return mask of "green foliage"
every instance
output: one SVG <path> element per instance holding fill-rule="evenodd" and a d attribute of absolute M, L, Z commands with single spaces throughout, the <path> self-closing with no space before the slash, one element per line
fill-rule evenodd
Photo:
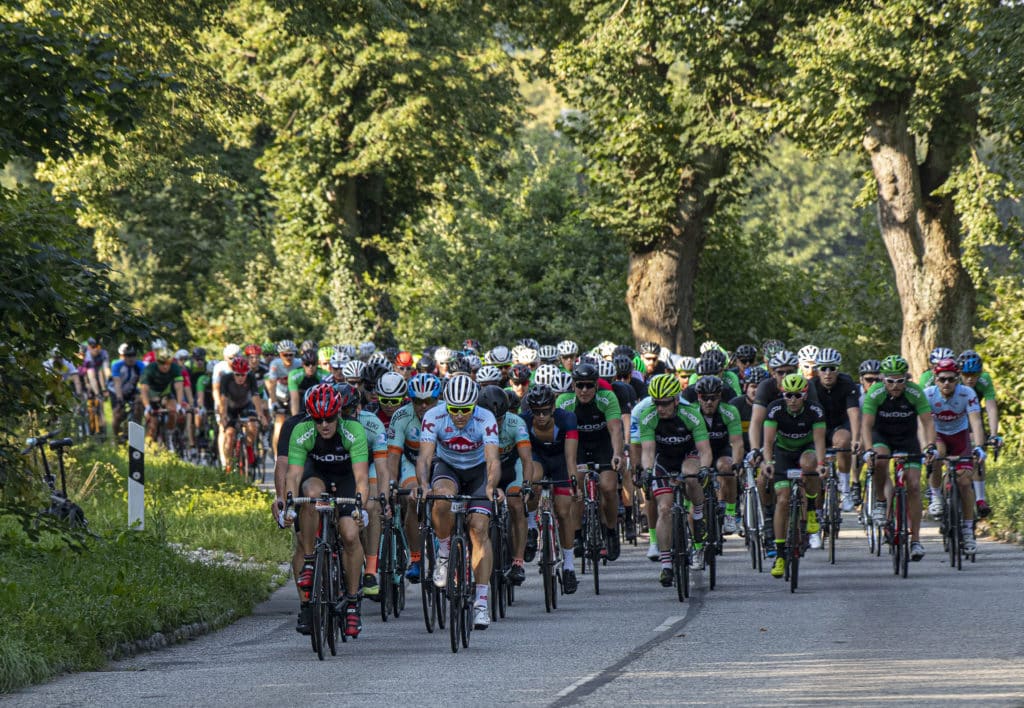
<path fill-rule="evenodd" d="M 1024 379 L 1021 373 L 1020 361 L 1024 361 L 1024 340 L 1021 336 L 1021 323 L 1024 319 L 1024 280 L 1018 275 L 999 277 L 992 282 L 991 300 L 981 308 L 983 324 L 976 330 L 980 339 L 976 348 L 983 358 L 985 369 L 990 372 L 997 389 L 1000 415 L 1000 431 L 1006 439 L 1012 451 L 1019 457 L 1024 458 Z M 1022 249 L 1018 248 L 1014 259 L 1018 264 Z"/>
<path fill-rule="evenodd" d="M 1021 446 L 1018 437 L 1010 442 L 1016 451 L 1004 456 L 997 462 L 987 461 L 986 475 L 988 500 L 993 510 L 993 514 L 986 522 L 997 530 L 1024 534 L 1024 459 L 1020 457 Z"/>
<path fill-rule="evenodd" d="M 397 272 L 391 291 L 396 306 L 404 315 L 395 325 L 401 341 L 411 346 L 440 342 L 456 343 L 470 334 L 492 344 L 528 335 L 550 343 L 568 337 L 584 342 L 628 339 L 627 314 L 622 304 L 627 259 L 624 244 L 583 216 L 587 195 L 578 191 L 577 156 L 564 140 L 538 129 L 525 137 L 523 146 L 508 153 L 499 163 L 469 165 L 460 176 L 461 190 L 410 222 L 403 239 L 388 251 Z"/>

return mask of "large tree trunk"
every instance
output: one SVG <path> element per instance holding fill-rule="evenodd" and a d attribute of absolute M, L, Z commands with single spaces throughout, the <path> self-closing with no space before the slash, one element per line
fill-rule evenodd
<path fill-rule="evenodd" d="M 943 166 L 941 178 L 937 180 L 933 164 L 918 162 L 915 140 L 908 130 L 904 113 L 896 107 L 877 107 L 863 143 L 869 154 L 878 187 L 878 216 L 880 229 L 894 269 L 903 317 L 901 349 L 916 375 L 928 367 L 928 352 L 938 345 L 961 350 L 971 345 L 975 306 L 974 287 L 960 260 L 960 232 L 951 199 L 930 194 L 948 175 L 948 165 Z"/>

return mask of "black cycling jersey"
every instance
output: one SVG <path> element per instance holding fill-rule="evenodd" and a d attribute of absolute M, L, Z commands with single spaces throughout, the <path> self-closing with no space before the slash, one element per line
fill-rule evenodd
<path fill-rule="evenodd" d="M 859 408 L 859 398 L 857 385 L 849 375 L 844 373 L 838 373 L 836 383 L 830 388 L 826 388 L 820 379 L 815 377 L 810 386 L 815 391 L 818 401 L 825 412 L 827 428 L 831 430 L 849 422 L 847 408 Z"/>
<path fill-rule="evenodd" d="M 745 450 L 749 451 L 750 447 L 749 436 L 749 430 L 752 413 L 752 402 L 744 395 L 734 397 L 728 402 L 736 408 L 740 415 Z"/>
<path fill-rule="evenodd" d="M 243 409 L 253 402 L 254 397 L 258 396 L 258 390 L 255 378 L 250 370 L 244 382 L 240 384 L 234 380 L 234 374 L 230 372 L 222 375 L 220 381 L 220 395 L 226 402 L 226 406 L 230 409 Z"/>
<path fill-rule="evenodd" d="M 638 400 L 636 393 L 632 386 L 624 382 L 618 381 L 611 382 L 613 392 L 615 394 L 618 401 L 621 413 L 626 414 L 630 413 Z"/>

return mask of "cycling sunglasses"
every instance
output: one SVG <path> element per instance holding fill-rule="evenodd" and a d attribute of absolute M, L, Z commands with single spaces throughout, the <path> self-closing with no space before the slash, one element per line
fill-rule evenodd
<path fill-rule="evenodd" d="M 464 415 L 472 413 L 476 405 L 458 406 L 446 405 L 447 413 L 459 415 Z"/>
<path fill-rule="evenodd" d="M 936 377 L 936 381 L 939 383 L 947 383 L 956 382 L 959 377 L 955 376 L 944 376 L 940 377 Z"/>
<path fill-rule="evenodd" d="M 801 398 L 805 395 L 801 392 L 786 392 L 782 394 L 784 398 L 790 400 Z"/>
<path fill-rule="evenodd" d="M 829 373 L 837 371 L 837 367 L 833 366 L 822 366 L 817 368 L 819 371 L 825 373 Z"/>
<path fill-rule="evenodd" d="M 383 405 L 394 406 L 402 405 L 400 404 L 404 401 L 404 397 L 384 397 L 378 396 L 378 402 Z"/>
<path fill-rule="evenodd" d="M 906 377 L 885 377 L 885 384 L 897 385 L 905 384 L 907 380 Z"/>

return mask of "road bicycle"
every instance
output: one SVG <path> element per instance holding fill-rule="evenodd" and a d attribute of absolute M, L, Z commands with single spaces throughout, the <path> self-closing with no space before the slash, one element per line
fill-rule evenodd
<path fill-rule="evenodd" d="M 576 466 L 580 470 L 585 470 L 584 483 L 583 512 L 581 522 L 581 533 L 583 552 L 581 559 L 581 574 L 586 574 L 589 568 L 592 575 L 595 595 L 600 595 L 600 566 L 607 563 L 604 528 L 601 521 L 599 487 L 600 473 L 599 466 L 595 463 L 587 463 Z"/>
<path fill-rule="evenodd" d="M 828 542 L 828 553 L 830 564 L 836 564 L 836 547 L 842 520 L 842 514 L 841 499 L 836 461 L 837 453 L 849 452 L 850 448 L 827 448 L 825 461 L 827 470 L 823 486 L 823 499 L 820 518 L 822 537 Z"/>
<path fill-rule="evenodd" d="M 742 519 L 745 543 L 750 556 L 752 569 L 763 572 L 763 563 L 768 542 L 772 543 L 773 539 L 764 539 L 763 530 L 765 526 L 765 512 L 755 480 L 755 468 L 748 464 L 743 464 L 744 478 L 744 485 L 742 495 L 743 512 Z"/>
<path fill-rule="evenodd" d="M 382 511 L 386 509 L 390 512 L 382 515 L 380 544 L 378 552 L 380 584 L 379 589 L 380 610 L 382 621 L 386 622 L 390 614 L 397 618 L 405 608 L 405 573 L 408 568 L 410 559 L 408 542 L 405 533 L 401 507 L 401 498 L 411 494 L 411 490 L 398 488 L 397 483 L 391 479 L 387 497 L 382 493 L 379 498 Z"/>
<path fill-rule="evenodd" d="M 563 565 L 562 550 L 557 517 L 554 511 L 552 492 L 553 487 L 575 487 L 574 480 L 554 481 L 546 478 L 524 485 L 524 495 L 533 494 L 532 487 L 540 488 L 539 504 L 536 513 L 540 554 L 539 565 L 545 601 L 545 611 L 549 613 L 557 607 L 558 597 L 561 593 L 562 581 L 561 572 Z"/>

